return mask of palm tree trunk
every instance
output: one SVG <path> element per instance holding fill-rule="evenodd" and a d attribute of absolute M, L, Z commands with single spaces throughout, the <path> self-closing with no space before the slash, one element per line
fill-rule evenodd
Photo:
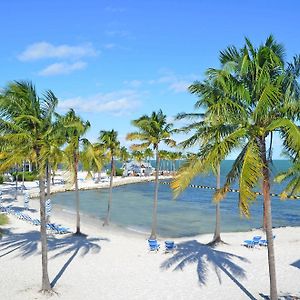
<path fill-rule="evenodd" d="M 24 194 L 24 190 L 25 184 L 24 186 L 25 176 L 25 161 L 23 161 L 22 164 L 22 194 Z"/>
<path fill-rule="evenodd" d="M 156 239 L 157 225 L 157 213 L 158 195 L 158 182 L 159 164 L 159 152 L 157 147 L 156 150 L 156 164 L 155 183 L 155 189 L 153 207 L 152 225 L 151 236 L 150 234 L 150 239 Z"/>
<path fill-rule="evenodd" d="M 215 230 L 213 239 L 212 243 L 216 243 L 221 242 L 220 231 L 220 202 L 217 202 L 216 205 L 216 217 Z M 216 186 L 217 190 L 221 189 L 220 188 L 220 165 L 218 165 L 217 169 Z"/>
<path fill-rule="evenodd" d="M 266 232 L 267 239 L 268 245 L 268 262 L 269 266 L 270 288 L 270 296 L 271 300 L 278 300 L 277 293 L 276 272 L 275 265 L 274 244 L 273 244 L 272 221 L 271 207 L 270 190 L 270 178 L 268 164 L 266 156 L 266 150 L 265 139 L 261 137 L 260 141 L 262 161 L 263 161 L 263 171 L 262 169 L 263 177 L 263 186 L 264 208 L 265 212 Z"/>
<path fill-rule="evenodd" d="M 15 198 L 17 201 L 18 191 L 18 166 L 16 163 L 15 167 L 16 171 L 16 176 L 15 179 L 16 177 L 15 184 Z"/>
<path fill-rule="evenodd" d="M 108 203 L 107 214 L 105 220 L 103 224 L 103 226 L 109 225 L 110 218 L 110 214 L 112 198 L 112 191 L 113 183 L 114 167 L 114 159 L 112 155 L 111 164 L 111 169 L 110 182 L 109 199 Z"/>
<path fill-rule="evenodd" d="M 41 250 L 42 256 L 42 290 L 43 292 L 47 292 L 51 291 L 51 287 L 48 274 L 48 258 L 47 251 L 48 253 L 47 242 L 46 222 L 45 203 L 45 188 L 44 179 L 45 170 L 39 170 L 39 178 L 40 200 L 40 220 L 41 246 L 42 252 Z M 37 161 L 39 161 L 39 149 L 36 150 Z"/>
<path fill-rule="evenodd" d="M 46 172 L 47 186 L 47 199 L 50 199 L 50 190 L 51 174 L 51 168 L 49 163 L 48 160 L 46 166 L 46 170 L 47 174 Z M 50 221 L 50 219 L 48 215 L 47 214 L 46 219 L 47 223 L 51 222 Z"/>
<path fill-rule="evenodd" d="M 75 234 L 80 234 L 80 202 L 79 198 L 78 181 L 78 155 L 76 151 L 74 153 L 74 182 L 75 186 L 76 204 L 76 230 Z"/>

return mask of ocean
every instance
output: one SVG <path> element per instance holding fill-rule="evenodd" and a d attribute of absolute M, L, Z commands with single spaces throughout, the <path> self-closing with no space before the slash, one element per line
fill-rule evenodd
<path fill-rule="evenodd" d="M 187 188 L 175 201 L 169 185 L 160 184 L 158 200 L 158 234 L 163 237 L 173 237 L 192 236 L 204 233 L 213 233 L 215 224 L 215 206 L 212 201 L 213 191 L 206 189 Z M 152 210 L 154 190 L 154 182 L 125 185 L 113 188 L 113 197 L 111 211 L 111 222 L 117 226 L 139 232 L 150 232 L 152 216 Z M 252 228 L 258 228 L 262 226 L 262 197 L 258 196 L 257 200 L 250 206 L 251 217 L 248 219 L 240 215 L 238 204 L 238 194 L 229 192 L 226 197 L 221 203 L 221 232 L 247 231 Z M 109 189 L 99 189 L 95 190 L 80 191 L 80 212 L 86 216 L 90 216 L 92 220 L 105 218 Z M 300 226 L 300 200 L 281 200 L 277 197 L 272 197 L 272 204 L 273 226 Z M 64 208 L 69 211 L 75 210 L 75 192 L 66 192 L 52 195 L 53 204 Z M 194 179 L 193 184 L 215 187 L 216 178 L 211 174 L 205 177 L 198 177 Z M 273 174 L 288 168 L 290 164 L 289 161 L 273 161 Z M 224 161 L 221 166 L 221 182 L 224 182 L 227 173 L 232 165 L 232 161 Z M 271 192 L 280 193 L 283 189 L 285 184 L 276 184 L 271 179 Z M 239 188 L 235 183 L 232 188 Z"/>

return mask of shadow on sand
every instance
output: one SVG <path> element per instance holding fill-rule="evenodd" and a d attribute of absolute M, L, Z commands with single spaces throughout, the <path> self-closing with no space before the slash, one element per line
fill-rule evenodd
<path fill-rule="evenodd" d="M 291 264 L 291 266 L 295 267 L 300 269 L 300 259 Z"/>
<path fill-rule="evenodd" d="M 68 235 L 64 235 L 57 238 L 52 235 L 48 236 L 48 250 L 49 256 L 53 250 L 57 252 L 49 259 L 54 259 L 62 255 L 71 254 L 70 258 L 66 262 L 59 271 L 50 284 L 53 288 L 57 282 L 61 277 L 67 268 L 77 255 L 78 254 L 84 256 L 89 253 L 98 253 L 102 250 L 98 242 L 110 240 L 106 238 L 95 238 L 84 235 L 74 235 L 70 234 Z M 17 257 L 18 256 L 25 258 L 31 255 L 40 254 L 38 251 L 38 246 L 40 242 L 40 231 L 32 231 L 24 233 L 17 233 L 13 234 L 8 230 L 6 230 L 6 235 L 0 241 L 0 259 L 5 256 L 15 252 Z"/>
<path fill-rule="evenodd" d="M 220 285 L 222 282 L 221 274 L 222 272 L 232 280 L 242 291 L 249 299 L 253 300 L 257 299 L 237 280 L 246 278 L 245 270 L 232 261 L 232 259 L 237 259 L 244 262 L 249 262 L 246 258 L 229 253 L 217 250 L 209 246 L 202 244 L 195 240 L 188 241 L 178 244 L 174 255 L 161 264 L 161 268 L 166 269 L 175 268 L 172 270 L 182 270 L 189 264 L 197 264 L 197 274 L 200 286 L 206 284 L 209 264 L 213 267 L 218 278 Z"/>

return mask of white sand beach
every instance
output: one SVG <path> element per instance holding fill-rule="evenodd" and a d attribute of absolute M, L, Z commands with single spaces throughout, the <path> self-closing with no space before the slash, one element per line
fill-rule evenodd
<path fill-rule="evenodd" d="M 247 248 L 241 245 L 242 241 L 257 235 L 265 236 L 262 231 L 223 233 L 222 238 L 226 243 L 213 248 L 204 245 L 213 237 L 209 234 L 193 237 L 174 239 L 178 249 L 173 253 L 164 253 L 164 239 L 159 239 L 162 248 L 157 252 L 149 252 L 146 235 L 94 225 L 83 218 L 81 228 L 86 237 L 75 237 L 70 234 L 60 235 L 49 234 L 49 274 L 55 293 L 51 298 L 64 300 L 95 299 L 209 299 L 264 299 L 269 293 L 267 247 Z M 0 260 L 1 270 L 0 275 L 1 299 L 5 300 L 50 299 L 38 292 L 41 287 L 41 261 L 39 235 L 39 227 L 9 215 L 9 225 L 3 226 L 5 233 L 0 242 Z M 300 297 L 300 227 L 274 228 L 278 291 L 281 297 L 291 295 Z M 75 217 L 55 209 L 51 220 L 74 229 Z M 19 196 L 17 200 L 13 200 L 13 196 L 6 192 L 3 201 L 4 206 L 11 204 L 14 207 L 23 207 L 23 197 Z M 31 211 L 27 213 L 38 218 L 38 201 L 31 200 Z M 32 194 L 37 191 L 31 189 Z"/>

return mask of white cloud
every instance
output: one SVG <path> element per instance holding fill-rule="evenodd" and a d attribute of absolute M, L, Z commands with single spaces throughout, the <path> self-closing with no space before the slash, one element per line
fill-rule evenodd
<path fill-rule="evenodd" d="M 103 112 L 111 114 L 116 116 L 123 115 L 128 115 L 139 107 L 141 103 L 140 96 L 136 91 L 132 90 L 124 90 L 116 92 L 106 93 L 105 94 L 101 93 L 87 97 L 78 97 L 64 100 L 59 102 L 58 107 L 62 110 L 67 110 L 72 108 L 79 112 L 92 112 L 96 113 Z"/>
<path fill-rule="evenodd" d="M 50 43 L 44 42 L 40 42 L 29 45 L 17 58 L 22 61 L 31 61 L 43 59 L 48 58 L 68 58 L 77 59 L 82 57 L 91 56 L 96 56 L 97 52 L 90 43 L 82 45 L 74 46 L 67 45 L 65 44 L 56 46 Z"/>
<path fill-rule="evenodd" d="M 63 75 L 69 74 L 75 71 L 84 69 L 85 68 L 87 64 L 85 62 L 79 61 L 80 62 L 70 63 L 64 63 L 66 62 L 60 63 L 55 63 L 48 66 L 39 72 L 38 75 L 43 76 L 51 76 L 65 74 Z"/>
<path fill-rule="evenodd" d="M 137 88 L 141 86 L 142 82 L 143 81 L 137 80 L 132 80 L 128 81 L 124 81 L 123 83 L 128 86 L 133 88 Z"/>
<path fill-rule="evenodd" d="M 152 80 L 154 79 L 148 81 L 149 84 L 166 84 L 168 85 L 168 89 L 174 92 L 174 93 L 187 92 L 187 90 L 188 86 L 192 84 L 198 77 L 196 75 L 192 74 L 181 76 L 177 75 L 171 71 L 169 71 L 163 70 L 162 72 L 161 70 L 162 76 L 157 79 Z"/>
<path fill-rule="evenodd" d="M 103 48 L 107 49 L 111 49 L 116 48 L 117 45 L 113 43 L 106 43 L 108 44 L 104 44 L 103 47 Z"/>

